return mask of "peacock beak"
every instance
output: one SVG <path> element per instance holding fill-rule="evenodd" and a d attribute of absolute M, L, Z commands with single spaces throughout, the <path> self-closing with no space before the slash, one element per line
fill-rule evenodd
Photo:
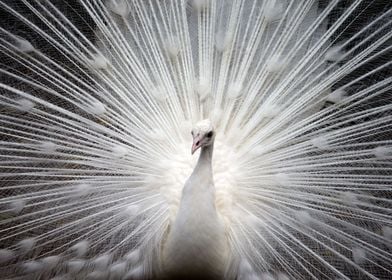
<path fill-rule="evenodd" d="M 192 156 L 195 152 L 195 151 L 201 147 L 201 143 L 202 137 L 199 136 L 195 136 L 193 140 L 193 142 L 191 152 Z"/>

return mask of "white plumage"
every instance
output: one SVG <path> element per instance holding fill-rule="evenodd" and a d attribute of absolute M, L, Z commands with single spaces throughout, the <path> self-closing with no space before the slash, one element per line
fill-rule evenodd
<path fill-rule="evenodd" d="M 177 214 L 174 221 L 169 227 L 168 237 L 163 246 L 163 266 L 171 278 L 182 279 L 224 279 L 226 267 L 230 264 L 230 251 L 227 233 L 216 209 L 215 187 L 213 178 L 212 161 L 213 148 L 215 133 L 212 126 L 208 120 L 206 120 L 197 124 L 196 128 L 192 132 L 194 139 L 194 144 L 192 148 L 192 154 L 197 149 L 201 147 L 201 152 L 196 166 L 192 174 L 186 182 L 181 195 L 181 199 Z M 226 277 L 234 278 L 228 274 Z"/>
<path fill-rule="evenodd" d="M 5 279 L 147 279 L 155 278 L 270 279 L 391 279 L 391 172 L 392 140 L 391 68 L 392 6 L 386 1 L 245 0 L 159 0 L 23 0 L 13 1 L 3 0 L 0 4 L 4 16 L 0 17 L 0 273 Z M 200 147 L 200 155 L 192 155 Z"/>

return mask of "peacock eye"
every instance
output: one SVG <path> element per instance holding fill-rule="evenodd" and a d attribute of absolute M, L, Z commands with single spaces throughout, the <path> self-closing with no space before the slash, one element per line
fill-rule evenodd
<path fill-rule="evenodd" d="M 208 132 L 206 136 L 209 138 L 211 138 L 213 136 L 213 132 L 211 131 L 209 132 Z"/>

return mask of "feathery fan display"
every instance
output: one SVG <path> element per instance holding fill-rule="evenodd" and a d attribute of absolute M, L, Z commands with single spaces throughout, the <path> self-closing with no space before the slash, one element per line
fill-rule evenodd
<path fill-rule="evenodd" d="M 2 0 L 0 26 L 0 271 L 4 279 L 144 279 L 161 276 L 163 256 L 161 251 L 179 208 L 183 186 L 196 164 L 197 156 L 191 156 L 192 126 L 202 119 L 210 118 L 216 130 L 213 163 L 217 213 L 224 223 L 227 245 L 233 254 L 224 279 L 390 279 L 392 275 L 392 192 L 391 188 L 392 130 L 392 66 L 392 9 L 389 1 L 243 0 L 106 0 L 57 1 L 53 0 Z"/>

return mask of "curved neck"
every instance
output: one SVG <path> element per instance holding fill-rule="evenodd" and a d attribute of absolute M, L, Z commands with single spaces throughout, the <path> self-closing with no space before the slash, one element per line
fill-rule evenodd
<path fill-rule="evenodd" d="M 195 169 L 195 171 L 203 167 L 203 168 L 207 167 L 211 169 L 212 167 L 212 160 L 213 148 L 214 144 L 212 143 L 211 145 L 203 147 L 201 149 L 200 155 L 196 166 Z"/>

